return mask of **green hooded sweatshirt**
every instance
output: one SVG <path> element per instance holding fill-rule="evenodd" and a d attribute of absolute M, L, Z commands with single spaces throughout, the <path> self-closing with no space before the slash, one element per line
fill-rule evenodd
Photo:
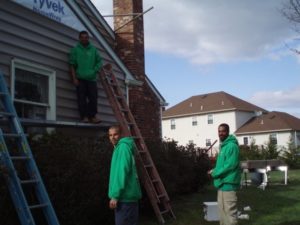
<path fill-rule="evenodd" d="M 110 199 L 115 199 L 122 202 L 134 202 L 138 201 L 141 197 L 141 191 L 137 173 L 134 156 L 135 151 L 136 147 L 134 141 L 131 137 L 125 137 L 120 139 L 114 149 L 111 163 L 109 185 L 109 191 L 108 195 Z"/>
<path fill-rule="evenodd" d="M 240 185 L 241 173 L 239 157 L 239 148 L 237 139 L 233 135 L 229 135 L 221 144 L 221 148 L 217 158 L 216 167 L 213 169 L 212 176 L 214 179 L 214 186 L 219 189 L 225 191 L 233 191 L 237 189 Z"/>
<path fill-rule="evenodd" d="M 96 48 L 90 43 L 85 47 L 80 43 L 78 43 L 75 47 L 71 49 L 69 61 L 70 65 L 73 65 L 76 71 L 76 75 L 78 79 L 81 79 L 91 81 L 95 81 L 97 77 L 97 74 L 102 65 L 102 59 L 99 54 Z"/>

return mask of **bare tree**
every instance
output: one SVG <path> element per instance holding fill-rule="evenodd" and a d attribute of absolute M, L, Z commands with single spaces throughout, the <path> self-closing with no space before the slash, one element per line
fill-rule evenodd
<path fill-rule="evenodd" d="M 300 0 L 289 0 L 284 2 L 281 11 L 282 15 L 290 21 L 293 26 L 294 30 L 299 33 L 300 33 Z M 287 46 L 290 50 L 298 54 L 300 54 L 300 50 L 295 49 L 288 46 Z"/>
<path fill-rule="evenodd" d="M 290 0 L 283 3 L 283 6 L 281 11 L 283 15 L 284 16 L 288 19 L 293 23 L 299 23 L 300 25 L 300 0 Z"/>

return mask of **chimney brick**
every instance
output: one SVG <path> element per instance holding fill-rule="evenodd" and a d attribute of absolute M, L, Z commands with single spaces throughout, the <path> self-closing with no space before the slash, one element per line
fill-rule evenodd
<path fill-rule="evenodd" d="M 116 45 L 115 50 L 126 66 L 129 69 L 136 79 L 143 82 L 142 87 L 131 87 L 129 90 L 129 106 L 140 130 L 144 138 L 161 138 L 161 108 L 159 100 L 155 94 L 146 82 L 145 79 L 145 67 L 144 44 L 144 32 L 143 15 L 132 21 L 122 28 L 118 30 L 117 29 L 127 22 L 135 17 L 131 15 L 129 16 L 114 16 L 114 28 L 116 30 Z M 114 15 L 122 14 L 143 13 L 143 0 L 113 0 Z"/>

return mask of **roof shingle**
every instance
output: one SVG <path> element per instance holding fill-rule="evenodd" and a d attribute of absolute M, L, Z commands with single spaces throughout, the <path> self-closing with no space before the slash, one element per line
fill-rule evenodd
<path fill-rule="evenodd" d="M 163 118 L 171 117 L 188 115 L 193 114 L 200 114 L 212 112 L 225 111 L 233 110 L 244 111 L 253 111 L 251 112 L 258 111 L 267 112 L 266 110 L 250 103 L 229 94 L 225 92 L 221 91 L 221 92 L 210 93 L 201 95 L 193 96 L 185 100 L 170 108 L 163 112 Z"/>
<path fill-rule="evenodd" d="M 236 134 L 249 133 L 258 133 L 271 131 L 290 130 L 300 131 L 300 119 L 291 115 L 287 113 L 274 111 L 275 112 L 270 112 L 266 114 L 263 114 L 257 117 L 252 118 L 235 132 Z"/>

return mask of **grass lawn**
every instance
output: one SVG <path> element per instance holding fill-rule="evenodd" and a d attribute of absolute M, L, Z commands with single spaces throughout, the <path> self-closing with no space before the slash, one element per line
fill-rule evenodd
<path fill-rule="evenodd" d="M 249 214 L 250 218 L 249 220 L 240 220 L 240 225 L 300 225 L 300 170 L 290 170 L 288 173 L 288 186 L 283 185 L 284 175 L 282 172 L 271 172 L 270 175 L 269 184 L 264 191 L 254 186 L 243 187 L 238 193 L 238 202 L 239 210 L 243 213 Z M 167 224 L 174 225 L 218 225 L 220 222 L 211 222 L 204 220 L 203 207 L 203 202 L 208 201 L 216 201 L 216 190 L 211 186 L 209 186 L 200 193 L 184 196 L 173 199 L 172 204 L 177 219 L 173 221 L 168 221 Z M 157 224 L 157 222 L 154 215 L 148 216 L 141 214 L 140 225 L 152 225 Z M 241 210 L 246 206 L 251 206 L 251 212 L 244 212 Z"/>

